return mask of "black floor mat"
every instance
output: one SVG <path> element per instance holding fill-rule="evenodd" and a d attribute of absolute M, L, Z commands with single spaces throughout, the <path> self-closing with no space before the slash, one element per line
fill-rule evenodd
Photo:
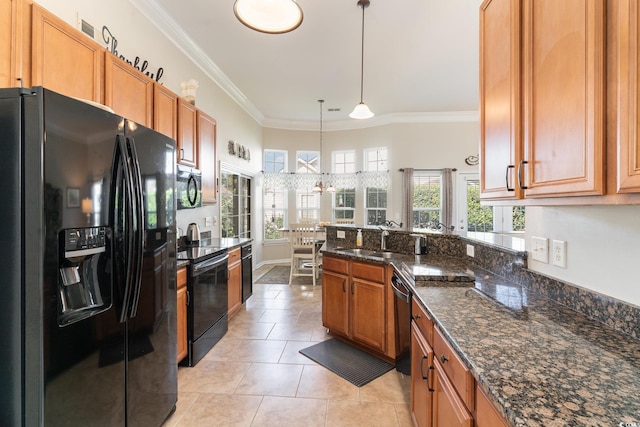
<path fill-rule="evenodd" d="M 300 350 L 300 353 L 311 359 L 347 380 L 357 386 L 361 387 L 394 368 L 394 366 L 349 345 L 337 339 L 333 338 Z"/>

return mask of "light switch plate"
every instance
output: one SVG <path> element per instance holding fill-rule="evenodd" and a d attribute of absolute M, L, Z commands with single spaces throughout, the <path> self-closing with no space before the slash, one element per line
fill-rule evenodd
<path fill-rule="evenodd" d="M 539 237 L 532 237 L 532 259 L 544 263 L 548 263 L 548 239 Z"/>
<path fill-rule="evenodd" d="M 567 252 L 566 241 L 553 240 L 552 247 L 552 261 L 553 265 L 563 268 L 566 268 L 566 256 Z"/>
<path fill-rule="evenodd" d="M 466 252 L 468 256 L 473 257 L 475 256 L 475 252 L 474 247 L 473 245 L 467 244 L 466 247 Z"/>
<path fill-rule="evenodd" d="M 211 227 L 213 224 L 213 218 L 211 216 L 207 216 L 206 218 L 205 216 L 205 226 L 207 227 Z"/>

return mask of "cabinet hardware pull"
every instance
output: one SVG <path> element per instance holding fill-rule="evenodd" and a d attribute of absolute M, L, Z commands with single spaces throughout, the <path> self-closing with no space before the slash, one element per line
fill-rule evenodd
<path fill-rule="evenodd" d="M 428 381 L 428 372 L 427 370 L 427 374 L 425 377 L 423 370 L 424 361 L 428 358 L 426 355 L 423 355 L 422 358 L 420 365 L 420 371 L 422 379 Z"/>
<path fill-rule="evenodd" d="M 521 160 L 518 165 L 518 184 L 520 188 L 520 189 L 524 190 L 528 189 L 528 186 L 523 185 L 523 181 L 524 181 L 522 174 L 522 166 L 528 164 L 528 161 L 524 160 Z"/>
<path fill-rule="evenodd" d="M 355 293 L 354 290 L 354 283 L 352 280 L 350 287 L 351 285 L 351 294 L 353 295 Z"/>
<path fill-rule="evenodd" d="M 346 288 L 345 286 L 346 282 L 343 278 L 342 283 L 342 287 L 343 293 L 346 292 Z"/>
<path fill-rule="evenodd" d="M 415 320 L 416 318 L 416 320 L 421 318 L 422 317 L 418 314 L 417 313 L 414 317 Z"/>
<path fill-rule="evenodd" d="M 435 390 L 433 386 L 434 376 L 434 375 L 431 376 L 432 380 L 432 384 L 430 386 L 428 383 L 428 391 L 430 392 L 434 392 Z M 430 367 L 429 365 L 429 370 L 434 370 L 434 366 L 432 364 Z"/>
<path fill-rule="evenodd" d="M 515 188 L 511 187 L 509 187 L 509 173 L 510 169 L 515 169 L 515 165 L 508 165 L 506 168 L 505 178 L 506 186 L 506 191 L 512 192 L 510 191 L 515 191 Z"/>
<path fill-rule="evenodd" d="M 184 149 L 181 148 L 180 151 L 180 160 L 184 160 Z"/>
<path fill-rule="evenodd" d="M 447 362 L 449 360 L 445 355 L 441 355 L 440 359 L 443 364 Z"/>
<path fill-rule="evenodd" d="M 186 291 L 186 304 L 187 306 L 190 305 L 190 295 L 189 291 Z"/>

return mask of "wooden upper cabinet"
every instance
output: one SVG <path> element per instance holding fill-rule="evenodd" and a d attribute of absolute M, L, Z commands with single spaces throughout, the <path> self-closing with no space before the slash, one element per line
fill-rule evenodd
<path fill-rule="evenodd" d="M 102 82 L 104 62 L 104 48 L 79 31 L 69 25 L 49 12 L 33 3 L 32 16 L 32 56 L 31 85 L 36 86 L 44 86 L 54 91 L 70 96 L 103 103 L 103 86 Z"/>
<path fill-rule="evenodd" d="M 216 202 L 216 176 L 217 171 L 216 164 L 216 131 L 217 125 L 216 120 L 198 109 L 197 118 L 197 140 L 199 167 L 202 173 L 201 179 L 202 201 L 203 204 L 212 204 Z"/>
<path fill-rule="evenodd" d="M 517 184 L 516 169 L 517 163 L 522 157 L 522 148 L 520 92 L 521 25 L 519 0 L 486 0 L 480 7 L 480 86 L 481 148 L 480 155 L 481 195 L 483 199 L 503 199 L 520 198 L 523 192 Z"/>
<path fill-rule="evenodd" d="M 154 88 L 153 97 L 154 112 L 153 117 L 153 129 L 175 140 L 177 139 L 177 102 L 178 96 L 170 90 L 156 82 L 153 85 Z"/>
<path fill-rule="evenodd" d="M 618 101 L 618 127 L 617 192 L 622 193 L 640 192 L 640 139 L 637 134 L 640 130 L 640 92 L 639 79 L 640 67 L 639 42 L 640 8 L 635 0 L 618 0 L 618 8 L 618 69 L 617 93 Z"/>
<path fill-rule="evenodd" d="M 178 126 L 177 149 L 177 162 L 187 166 L 199 168 L 197 153 L 197 143 L 196 138 L 197 132 L 196 128 L 197 114 L 197 108 L 182 98 L 178 97 Z"/>
<path fill-rule="evenodd" d="M 605 61 L 605 0 L 486 0 L 480 8 L 481 74 L 480 78 L 481 100 L 481 173 L 482 199 L 489 200 L 546 197 L 600 195 L 605 193 L 605 152 L 606 146 L 605 123 L 606 108 L 605 89 L 606 84 Z"/>
<path fill-rule="evenodd" d="M 144 126 L 148 127 L 152 127 L 153 123 L 153 80 L 149 78 L 110 52 L 106 52 L 105 57 L 105 96 L 104 103 L 115 111 L 115 113 Z"/>
<path fill-rule="evenodd" d="M 524 0 L 523 5 L 523 114 L 524 139 L 523 180 L 526 186 L 525 197 L 599 195 L 605 193 L 605 117 L 606 111 L 605 88 L 606 83 L 605 64 L 605 0 Z"/>
<path fill-rule="evenodd" d="M 23 37 L 25 6 L 23 0 L 0 0 L 0 87 L 17 87 L 22 86 L 18 78 L 25 78 L 24 86 L 29 85 L 30 77 L 21 75 L 22 67 L 23 43 L 24 37 Z"/>

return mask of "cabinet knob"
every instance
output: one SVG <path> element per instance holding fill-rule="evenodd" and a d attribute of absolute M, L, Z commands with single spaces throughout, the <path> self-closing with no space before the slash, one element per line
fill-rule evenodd
<path fill-rule="evenodd" d="M 445 355 L 441 355 L 440 359 L 443 364 L 447 362 L 449 360 Z"/>
<path fill-rule="evenodd" d="M 421 318 L 422 317 L 418 314 L 416 314 L 415 316 L 414 314 L 414 319 L 416 319 L 416 320 Z"/>

